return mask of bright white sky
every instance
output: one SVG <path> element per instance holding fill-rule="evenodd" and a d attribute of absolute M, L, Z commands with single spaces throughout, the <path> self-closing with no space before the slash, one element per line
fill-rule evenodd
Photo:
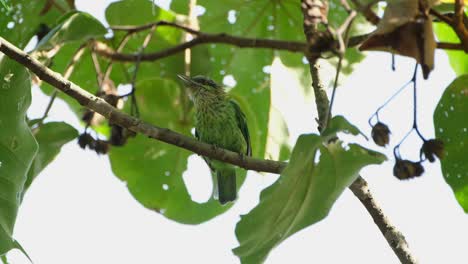
<path fill-rule="evenodd" d="M 112 175 L 107 157 L 80 150 L 75 141 L 64 147 L 58 157 L 37 179 L 27 193 L 20 209 L 15 229 L 15 238 L 20 241 L 36 264 L 129 263 L 239 263 L 238 259 L 229 250 L 238 244 L 233 231 L 240 214 L 246 214 L 258 201 L 259 191 L 269 185 L 277 177 L 250 173 L 239 195 L 239 200 L 230 211 L 206 223 L 196 226 L 183 225 L 166 220 L 163 216 L 146 209 L 133 199 L 122 182 Z M 367 167 L 362 173 L 370 185 L 373 194 L 390 220 L 405 236 L 413 253 L 421 263 L 465 263 L 467 258 L 468 232 L 468 217 L 457 203 L 452 192 L 442 177 L 439 164 L 425 165 L 426 173 L 419 179 L 402 182 L 392 176 L 393 157 L 388 149 L 389 162 L 382 166 Z M 325 220 L 294 235 L 272 252 L 266 263 L 399 263 L 369 215 L 350 191 L 346 190 L 334 206 Z M 397 72 L 390 71 L 390 55 L 368 52 L 367 60 L 359 65 L 352 76 L 343 81 L 336 99 L 334 114 L 343 114 L 369 136 L 370 132 L 367 120 L 374 110 L 412 76 L 414 62 L 397 56 Z M 436 68 L 427 82 L 419 81 L 419 125 L 424 135 L 433 137 L 432 114 L 443 90 L 454 77 L 445 54 L 439 50 L 436 54 Z M 315 131 L 315 107 L 310 99 L 303 103 L 300 93 L 290 92 L 278 106 L 288 121 L 293 143 L 299 134 Z M 409 88 L 380 115 L 391 127 L 393 144 L 411 127 L 411 93 Z M 205 176 L 208 172 L 199 158 L 194 156 L 190 165 L 194 170 L 185 176 L 197 200 L 206 198 L 211 193 Z M 49 120 L 65 120 L 81 130 L 77 119 L 62 102 L 55 102 Z M 82 1 L 77 1 L 78 8 L 89 12 L 102 19 L 107 1 Z M 48 101 L 37 89 L 33 89 L 33 104 L 30 110 L 31 115 L 41 115 Z M 411 137 L 401 152 L 417 157 L 420 143 L 415 137 Z M 11 263 L 30 263 L 15 249 L 8 255 Z M 273 96 L 284 94 L 280 87 Z M 202 182 L 194 177 L 204 177 Z M 285 72 L 280 78 L 288 78 Z M 332 72 L 324 71 L 330 77 Z"/>

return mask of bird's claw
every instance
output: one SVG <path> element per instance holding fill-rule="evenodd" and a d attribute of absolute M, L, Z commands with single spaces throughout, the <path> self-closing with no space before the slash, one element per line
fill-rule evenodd
<path fill-rule="evenodd" d="M 245 164 L 246 160 L 246 155 L 242 153 L 238 153 L 240 160 L 242 164 Z"/>

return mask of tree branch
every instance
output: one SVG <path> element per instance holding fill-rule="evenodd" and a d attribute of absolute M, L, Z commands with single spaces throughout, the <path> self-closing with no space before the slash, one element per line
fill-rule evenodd
<path fill-rule="evenodd" d="M 402 263 L 407 264 L 417 263 L 409 251 L 409 248 L 403 235 L 393 226 L 388 221 L 382 211 L 376 203 L 369 190 L 366 182 L 362 177 L 358 177 L 354 183 L 349 187 L 357 198 L 360 200 L 371 216 L 390 246 Z M 318 114 L 319 131 L 323 131 L 326 127 L 321 127 L 326 125 L 329 117 L 330 119 L 332 114 L 328 114 L 328 109 L 329 101 L 325 92 L 321 89 L 323 85 L 320 82 L 317 67 L 318 67 L 316 54 L 308 54 L 307 58 L 309 62 L 310 70 L 312 76 L 314 92 L 316 92 L 316 102 L 319 115 Z M 324 32 L 317 32 L 315 26 L 306 22 L 309 19 L 310 9 L 314 7 L 310 2 L 310 0 L 302 0 L 302 8 L 304 19 L 304 31 L 307 43 L 312 43 L 314 36 Z M 314 3 L 316 7 L 318 3 Z"/>
<path fill-rule="evenodd" d="M 42 80 L 48 83 L 73 98 L 83 106 L 92 110 L 104 116 L 113 123 L 126 128 L 132 131 L 140 133 L 154 139 L 183 148 L 198 154 L 214 159 L 233 164 L 248 170 L 262 171 L 273 173 L 280 173 L 288 163 L 269 160 L 258 159 L 242 156 L 235 152 L 215 147 L 192 138 L 175 132 L 165 128 L 157 127 L 122 112 L 113 107 L 101 98 L 91 94 L 68 80 L 58 73 L 51 70 L 43 65 L 37 60 L 4 39 L 0 37 L 0 51 L 10 58 L 20 63 L 38 76 Z"/>
<path fill-rule="evenodd" d="M 371 8 L 374 3 L 375 5 L 375 1 L 370 3 L 371 4 L 364 5 L 358 0 L 351 0 L 356 7 L 356 10 L 362 14 L 366 19 L 368 21 L 374 25 L 376 25 L 379 23 L 380 19 Z"/>
<path fill-rule="evenodd" d="M 257 39 L 231 36 L 223 33 L 217 34 L 208 34 L 204 33 L 199 35 L 194 39 L 176 46 L 158 52 L 143 54 L 141 56 L 141 61 L 153 61 L 170 56 L 199 45 L 208 43 L 212 44 L 217 43 L 233 45 L 242 48 L 265 48 L 281 50 L 285 50 L 293 52 L 305 52 L 306 48 L 306 44 L 301 42 L 264 39 Z M 101 42 L 95 42 L 92 46 L 93 51 L 100 55 L 116 61 L 124 61 L 129 62 L 138 60 L 138 54 L 125 54 L 116 52 L 105 44 Z"/>
<path fill-rule="evenodd" d="M 155 26 L 170 26 L 184 31 L 196 36 L 194 39 L 164 50 L 156 52 L 144 54 L 134 53 L 136 54 L 128 54 L 115 51 L 105 43 L 96 41 L 90 46 L 95 53 L 114 61 L 133 62 L 138 60 L 145 61 L 153 61 L 177 54 L 181 52 L 199 45 L 206 44 L 214 44 L 216 43 L 236 46 L 242 48 L 265 48 L 269 49 L 282 50 L 307 54 L 319 54 L 323 52 L 330 51 L 337 45 L 336 41 L 331 38 L 324 36 L 315 35 L 308 43 L 293 41 L 286 41 L 271 39 L 263 39 L 239 37 L 221 33 L 216 34 L 206 33 L 181 25 L 175 23 L 164 21 L 157 22 L 136 26 L 129 26 L 125 25 L 117 26 L 112 26 L 111 29 L 115 31 L 126 31 L 130 34 L 149 29 Z M 349 39 L 348 47 L 353 47 L 357 46 L 363 42 L 367 38 L 369 34 L 354 36 Z M 442 45 L 437 48 L 458 49 L 463 49 L 462 45 Z"/>
<path fill-rule="evenodd" d="M 379 206 L 374 199 L 368 187 L 367 182 L 363 178 L 359 177 L 349 188 L 365 207 L 384 236 L 392 248 L 394 252 L 403 264 L 418 263 L 409 251 L 408 245 L 406 241 L 404 236 L 392 225 L 385 216 Z"/>

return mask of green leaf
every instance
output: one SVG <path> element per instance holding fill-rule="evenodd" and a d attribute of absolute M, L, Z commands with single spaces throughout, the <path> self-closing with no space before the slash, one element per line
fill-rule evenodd
<path fill-rule="evenodd" d="M 28 189 L 32 182 L 42 170 L 52 162 L 59 153 L 63 145 L 74 139 L 78 136 L 78 131 L 71 126 L 63 122 L 50 122 L 33 129 L 33 133 L 39 145 L 39 150 L 33 161 L 28 173 L 27 179 L 25 183 L 23 194 Z"/>
<path fill-rule="evenodd" d="M 192 200 L 184 183 L 182 175 L 187 167 L 187 159 L 192 153 L 186 150 L 139 135 L 135 138 L 130 139 L 124 147 L 113 147 L 110 152 L 110 158 L 112 169 L 115 175 L 127 183 L 127 187 L 134 197 L 143 205 L 148 208 L 156 211 L 168 218 L 181 223 L 190 224 L 197 224 L 210 219 L 229 209 L 231 206 L 221 206 L 218 201 L 212 198 L 204 203 L 197 203 Z M 179 103 L 179 84 L 171 80 L 155 78 L 151 80 L 145 80 L 137 83 L 138 90 L 137 100 L 141 115 L 141 119 L 151 123 L 177 131 L 189 136 L 193 124 L 185 124 L 180 121 L 180 117 L 182 109 Z M 237 173 L 239 187 L 245 178 L 245 171 L 239 169 Z"/>
<path fill-rule="evenodd" d="M 80 43 L 84 43 L 90 39 L 103 37 L 107 31 L 105 27 L 94 17 L 84 12 L 75 11 L 67 14 L 60 19 L 55 27 L 38 43 L 37 48 L 39 50 L 47 50 L 70 42 L 79 41 Z"/>
<path fill-rule="evenodd" d="M 466 121 L 466 116 L 468 112 L 468 75 L 462 75 L 455 79 L 446 89 L 440 100 L 434 113 L 434 124 L 436 137 L 440 139 L 444 142 L 445 156 L 441 161 L 442 172 L 446 181 L 452 189 L 457 200 L 464 210 L 468 213 L 468 166 L 467 159 L 468 137 L 468 124 Z"/>
<path fill-rule="evenodd" d="M 236 227 L 236 233 L 240 246 L 232 251 L 240 258 L 242 263 L 260 263 L 264 261 L 272 249 L 293 234 L 325 218 L 333 205 L 343 191 L 347 187 L 356 179 L 361 168 L 370 164 L 377 164 L 383 162 L 385 158 L 382 154 L 371 151 L 355 144 L 350 144 L 346 149 L 342 147 L 341 142 L 324 145 L 325 138 L 312 134 L 300 136 L 293 150 L 290 162 L 281 174 L 277 182 L 262 191 L 259 204 L 246 215 L 242 216 Z"/>
<path fill-rule="evenodd" d="M 62 15 L 57 8 L 52 8 L 50 11 L 43 15 L 39 14 L 47 1 L 48 0 L 36 0 L 32 1 L 28 0 L 16 0 L 9 2 L 10 10 L 8 11 L 3 7 L 0 6 L 0 35 L 20 48 L 24 48 L 29 41 L 37 32 L 39 28 L 39 24 L 43 23 L 50 26 L 54 24 L 58 17 Z"/>
<path fill-rule="evenodd" d="M 23 188 L 28 170 L 35 155 L 38 147 L 36 142 L 25 120 L 27 110 L 31 102 L 31 95 L 30 90 L 31 84 L 29 72 L 23 67 L 17 63 L 4 56 L 0 62 L 0 174 L 0 255 L 4 254 L 13 248 L 18 248 L 18 244 L 12 237 L 15 222 L 17 213 L 21 200 Z"/>
<path fill-rule="evenodd" d="M 339 116 L 334 116 L 327 127 L 323 132 L 321 135 L 325 138 L 329 138 L 334 136 L 339 132 L 343 132 L 354 135 L 362 134 L 362 132 L 356 127 L 350 123 L 342 116 L 338 115 Z"/>
<path fill-rule="evenodd" d="M 466 55 L 463 51 L 459 50 L 445 50 L 449 58 L 449 61 L 452 68 L 458 76 L 468 73 L 468 60 Z M 444 23 L 434 23 L 434 30 L 436 34 L 439 41 L 454 43 L 459 43 L 460 41 L 453 29 Z"/>

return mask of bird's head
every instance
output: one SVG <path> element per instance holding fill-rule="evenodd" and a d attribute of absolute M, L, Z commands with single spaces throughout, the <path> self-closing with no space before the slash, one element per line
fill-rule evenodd
<path fill-rule="evenodd" d="M 206 99 L 220 97 L 225 97 L 225 92 L 222 86 L 219 85 L 209 78 L 204 76 L 197 76 L 191 77 L 179 74 L 177 75 L 182 81 L 187 88 L 188 88 L 191 99 L 196 102 L 200 99 Z"/>

